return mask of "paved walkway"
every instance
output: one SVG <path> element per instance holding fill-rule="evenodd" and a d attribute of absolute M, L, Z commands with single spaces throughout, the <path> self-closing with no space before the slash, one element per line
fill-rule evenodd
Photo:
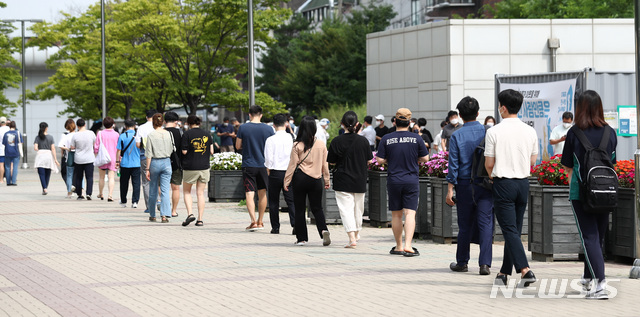
<path fill-rule="evenodd" d="M 455 245 L 441 245 L 419 240 L 415 244 L 422 256 L 411 258 L 389 255 L 388 250 L 394 245 L 390 229 L 365 228 L 358 248 L 354 250 L 341 248 L 348 241 L 341 226 L 331 226 L 333 245 L 324 248 L 318 235 L 310 235 L 310 245 L 302 247 L 292 246 L 295 238 L 289 234 L 271 235 L 268 230 L 252 233 L 243 231 L 249 220 L 245 208 L 231 203 L 206 203 L 205 227 L 180 227 L 186 209 L 181 202 L 180 217 L 166 224 L 148 222 L 142 209 L 120 208 L 116 202 L 66 200 L 60 174 L 52 175 L 49 195 L 43 196 L 34 170 L 20 170 L 17 187 L 0 186 L 0 315 L 13 316 L 291 316 L 414 316 L 437 315 L 502 316 L 584 316 L 596 313 L 621 316 L 640 316 L 640 280 L 628 280 L 629 266 L 607 262 L 607 274 L 618 294 L 610 301 L 588 301 L 580 299 L 505 298 L 501 293 L 494 299 L 490 298 L 494 274 L 480 277 L 474 266 L 469 273 L 450 273 L 448 266 L 455 256 Z M 539 278 L 574 279 L 581 274 L 582 264 L 576 262 L 530 263 Z M 497 243 L 494 247 L 494 272 L 501 262 L 502 246 Z M 537 294 L 537 290 L 526 290 L 524 294 Z M 284 224 L 281 232 L 291 233 Z M 566 294 L 579 294 L 570 288 Z M 471 257 L 477 259 L 476 247 Z"/>

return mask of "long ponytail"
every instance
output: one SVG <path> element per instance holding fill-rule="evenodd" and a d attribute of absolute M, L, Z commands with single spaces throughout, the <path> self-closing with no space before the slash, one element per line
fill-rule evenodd
<path fill-rule="evenodd" d="M 44 141 L 46 138 L 45 134 L 45 130 L 48 128 L 48 124 L 45 122 L 41 122 L 39 125 L 39 129 L 38 136 L 40 139 Z"/>

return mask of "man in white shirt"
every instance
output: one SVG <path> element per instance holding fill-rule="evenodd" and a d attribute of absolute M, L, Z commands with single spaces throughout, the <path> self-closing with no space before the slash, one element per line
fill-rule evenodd
<path fill-rule="evenodd" d="M 520 120 L 517 115 L 522 105 L 523 95 L 511 88 L 498 93 L 499 107 L 499 112 L 503 119 L 501 123 L 487 130 L 485 141 L 485 166 L 489 175 L 493 180 L 494 213 L 502 230 L 505 241 L 503 263 L 494 283 L 507 285 L 507 275 L 511 275 L 514 266 L 517 273 L 521 273 L 521 280 L 518 287 L 527 287 L 537 279 L 530 269 L 521 239 L 521 235 L 524 213 L 526 209 L 529 192 L 529 185 L 530 167 L 536 163 L 538 152 L 538 138 L 534 129 Z"/>
<path fill-rule="evenodd" d="M 273 119 L 274 127 L 276 131 L 275 134 L 267 138 L 264 151 L 265 159 L 265 166 L 269 174 L 268 190 L 269 200 L 269 213 L 272 230 L 271 234 L 279 234 L 280 224 L 279 218 L 280 200 L 280 192 L 282 191 L 287 205 L 291 227 L 294 228 L 295 222 L 295 211 L 292 188 L 290 187 L 288 191 L 283 191 L 284 178 L 290 160 L 290 156 L 293 146 L 293 139 L 291 134 L 287 133 L 285 124 L 287 119 L 286 115 L 282 114 L 276 114 Z"/>
<path fill-rule="evenodd" d="M 364 119 L 364 125 L 365 127 L 359 134 L 363 136 L 369 141 L 369 146 L 370 144 L 371 151 L 375 151 L 376 137 L 376 132 L 372 125 L 373 118 L 370 116 L 365 116 Z"/>
<path fill-rule="evenodd" d="M 443 151 L 443 148 L 441 147 L 442 141 L 442 134 L 444 126 L 448 125 L 446 121 L 442 121 L 440 125 L 441 129 L 439 133 L 434 137 L 433 146 L 431 147 L 435 150 L 435 154 L 436 154 L 440 151 Z"/>
<path fill-rule="evenodd" d="M 155 208 L 155 203 L 151 206 L 149 206 L 149 181 L 146 177 L 147 165 L 147 161 L 144 149 L 147 138 L 147 136 L 154 130 L 152 122 L 152 116 L 158 112 L 154 109 L 149 109 L 146 113 L 147 122 L 139 127 L 135 139 L 136 145 L 140 150 L 141 174 L 141 183 L 143 191 L 143 195 L 145 203 L 146 208 L 144 212 L 147 213 L 149 212 L 149 208 Z M 132 208 L 137 208 L 137 203 L 133 203 Z"/>
<path fill-rule="evenodd" d="M 324 118 L 319 121 L 317 121 L 317 131 L 315 137 L 316 135 L 317 140 L 322 140 L 326 144 L 329 137 L 329 135 L 327 131 L 330 121 L 328 119 Z"/>
<path fill-rule="evenodd" d="M 573 114 L 570 112 L 563 112 L 562 118 L 563 124 L 557 126 L 552 130 L 549 141 L 552 146 L 553 144 L 554 151 L 554 155 L 562 154 L 567 133 L 572 126 L 573 120 Z"/>
<path fill-rule="evenodd" d="M 5 172 L 4 165 L 5 158 L 4 145 L 2 144 L 2 140 L 3 138 L 5 133 L 10 130 L 6 123 L 7 121 L 6 117 L 0 117 L 0 184 L 3 183 L 4 175 L 4 170 Z"/>

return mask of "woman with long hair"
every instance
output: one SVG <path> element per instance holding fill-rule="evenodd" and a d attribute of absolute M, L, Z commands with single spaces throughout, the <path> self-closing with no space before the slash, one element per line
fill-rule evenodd
<path fill-rule="evenodd" d="M 145 144 L 145 154 L 147 161 L 147 168 L 145 172 L 145 176 L 149 182 L 149 202 L 157 202 L 158 188 L 160 185 L 161 193 L 161 199 L 160 212 L 162 219 L 162 223 L 168 223 L 171 216 L 171 194 L 170 181 L 172 174 L 172 170 L 170 158 L 173 148 L 172 138 L 169 132 L 163 129 L 164 118 L 162 114 L 158 113 L 153 115 L 152 120 L 154 131 L 147 136 L 147 140 Z M 156 222 L 156 208 L 148 208 L 150 214 L 149 221 Z"/>
<path fill-rule="evenodd" d="M 75 133 L 76 127 L 74 120 L 69 118 L 66 121 L 64 126 L 66 131 L 61 137 L 61 139 L 58 145 L 61 149 L 62 161 L 61 165 L 62 169 L 63 178 L 66 184 L 67 194 L 66 198 L 71 200 L 74 189 L 73 188 L 73 179 L 74 169 L 73 162 L 69 162 L 70 155 L 73 156 L 72 152 L 76 152 L 70 150 L 70 143 L 72 138 Z"/>
<path fill-rule="evenodd" d="M 94 145 L 94 153 L 97 154 L 101 144 L 105 147 L 111 159 L 110 163 L 100 166 L 99 167 L 99 195 L 96 197 L 104 200 L 103 190 L 105 186 L 105 175 L 108 175 L 108 201 L 112 203 L 113 199 L 112 196 L 115 185 L 115 179 L 116 165 L 117 157 L 116 159 L 117 145 L 119 134 L 114 129 L 114 119 L 108 116 L 103 119 L 102 123 L 105 129 L 98 132 L 95 144 Z"/>
<path fill-rule="evenodd" d="M 295 244 L 301 246 L 306 245 L 308 238 L 305 215 L 307 197 L 308 197 L 311 211 L 314 215 L 318 232 L 323 241 L 324 246 L 330 245 L 331 241 L 322 206 L 322 199 L 323 189 L 330 188 L 330 177 L 327 160 L 327 150 L 325 142 L 317 140 L 315 136 L 317 129 L 315 121 L 312 117 L 304 117 L 299 127 L 298 134 L 292 150 L 289 164 L 284 178 L 284 188 L 287 192 L 290 185 L 294 188 L 295 224 L 295 229 L 297 240 Z"/>
<path fill-rule="evenodd" d="M 57 166 L 61 164 L 57 161 L 54 138 L 48 134 L 48 124 L 42 121 L 39 125 L 39 131 L 37 136 L 34 141 L 34 150 L 37 152 L 34 165 L 38 172 L 42 188 L 42 195 L 48 195 L 48 186 L 52 169 L 57 173 L 58 169 Z"/>
<path fill-rule="evenodd" d="M 609 126 L 604 119 L 602 101 L 597 92 L 588 89 L 578 97 L 575 110 L 575 124 L 567 133 L 561 161 L 567 171 L 570 182 L 570 199 L 573 209 L 575 218 L 579 231 L 585 256 L 582 286 L 587 292 L 586 299 L 607 299 L 604 259 L 602 250 L 609 217 L 609 213 L 590 213 L 585 210 L 584 205 L 585 197 L 581 197 L 580 182 L 587 177 L 585 157 L 586 151 L 580 139 L 586 137 L 585 141 L 589 141 L 593 147 L 598 147 L 607 135 L 606 148 L 607 157 L 611 157 L 612 164 L 616 163 L 615 154 L 617 143 L 617 138 L 615 130 Z M 595 290 L 591 289 L 595 283 Z"/>
<path fill-rule="evenodd" d="M 362 217 L 364 213 L 364 198 L 366 190 L 368 167 L 368 162 L 372 160 L 373 156 L 370 150 L 369 141 L 364 137 L 355 133 L 356 127 L 358 121 L 357 114 L 352 111 L 348 111 L 342 117 L 341 124 L 345 129 L 345 133 L 333 139 L 329 147 L 327 161 L 336 164 L 335 170 L 333 174 L 333 186 L 335 193 L 337 203 L 344 228 L 348 235 L 349 243 L 344 248 L 355 248 L 360 237 L 359 233 L 362 229 Z"/>

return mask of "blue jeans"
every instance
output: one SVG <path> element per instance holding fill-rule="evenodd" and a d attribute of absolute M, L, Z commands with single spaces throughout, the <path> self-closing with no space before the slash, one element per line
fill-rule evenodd
<path fill-rule="evenodd" d="M 5 160 L 4 164 L 5 168 L 5 176 L 7 184 L 7 185 L 12 184 L 16 184 L 17 176 L 18 175 L 19 163 L 20 157 L 6 157 L 5 155 Z M 13 163 L 13 168 L 11 167 L 12 165 Z"/>
<path fill-rule="evenodd" d="M 66 169 L 66 178 L 67 192 L 72 192 L 74 169 L 75 169 L 74 166 L 67 166 Z"/>
<path fill-rule="evenodd" d="M 170 181 L 172 173 L 170 158 L 162 158 L 160 159 L 152 158 L 151 163 L 149 168 L 150 172 L 149 191 L 149 201 L 153 202 L 157 201 L 158 191 L 158 185 L 161 189 L 161 196 L 160 215 L 170 217 L 171 215 L 171 192 Z M 148 209 L 151 217 L 156 217 L 156 209 L 154 205 L 150 205 Z"/>
<path fill-rule="evenodd" d="M 49 180 L 50 182 L 51 169 L 38 167 L 40 168 L 37 168 L 38 172 L 38 173 L 43 190 L 48 188 Z"/>
<path fill-rule="evenodd" d="M 524 215 L 528 201 L 529 189 L 528 179 L 518 179 L 494 178 L 493 190 L 494 206 L 495 215 L 502 230 L 505 242 L 503 262 L 500 272 L 507 275 L 511 275 L 514 265 L 517 273 L 520 273 L 523 268 L 529 267 L 527 257 L 521 239 L 521 235 Z"/>
<path fill-rule="evenodd" d="M 492 249 L 494 222 L 492 192 L 475 184 L 471 184 L 469 180 L 462 180 L 458 179 L 458 183 L 455 187 L 458 201 L 457 206 L 459 232 L 457 240 L 457 247 L 456 260 L 458 265 L 462 266 L 467 265 L 470 258 L 470 244 L 473 240 L 472 237 L 477 237 L 480 246 L 479 265 L 487 265 L 491 268 L 492 256 Z"/>

